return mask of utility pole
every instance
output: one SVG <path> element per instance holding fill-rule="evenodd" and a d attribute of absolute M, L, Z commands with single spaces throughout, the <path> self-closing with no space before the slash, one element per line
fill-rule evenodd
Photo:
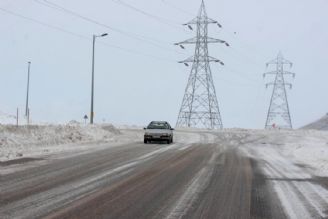
<path fill-rule="evenodd" d="M 210 66 L 210 62 L 215 62 L 223 65 L 225 64 L 221 61 L 208 55 L 208 43 L 222 43 L 229 47 L 227 42 L 223 40 L 208 37 L 208 24 L 216 24 L 221 28 L 222 26 L 215 20 L 208 18 L 205 7 L 204 1 L 202 0 L 201 6 L 197 17 L 191 21 L 185 24 L 183 24 L 193 31 L 193 26 L 196 26 L 196 37 L 176 44 L 177 45 L 184 49 L 184 44 L 195 44 L 195 53 L 192 57 L 180 62 L 187 66 L 192 62 L 192 67 L 188 82 L 180 110 L 177 122 L 176 127 L 189 127 L 211 129 L 222 129 L 223 126 L 215 89 Z"/>
<path fill-rule="evenodd" d="M 30 74 L 31 62 L 28 62 L 28 71 L 27 86 L 26 100 L 26 104 L 25 115 L 27 119 L 27 124 L 29 124 L 29 95 L 30 79 Z"/>
<path fill-rule="evenodd" d="M 20 126 L 19 125 L 19 108 L 17 108 L 16 115 L 16 127 Z"/>
<path fill-rule="evenodd" d="M 105 33 L 101 35 L 93 35 L 93 42 L 92 59 L 92 72 L 91 89 L 91 105 L 90 120 L 90 124 L 93 124 L 94 122 L 94 75 L 95 59 L 95 46 L 96 38 L 99 37 L 104 37 L 108 35 L 109 34 Z"/>
<path fill-rule="evenodd" d="M 274 82 L 268 83 L 266 84 L 266 88 L 273 85 L 273 91 L 267 116 L 266 124 L 265 125 L 265 129 L 279 128 L 286 129 L 293 129 L 287 96 L 286 86 L 292 89 L 292 83 L 286 83 L 284 76 L 286 75 L 290 75 L 295 79 L 295 73 L 289 72 L 284 70 L 284 66 L 287 65 L 291 67 L 293 66 L 292 62 L 288 61 L 289 60 L 284 59 L 282 53 L 280 52 L 277 57 L 277 58 L 267 63 L 267 67 L 270 65 L 276 65 L 276 70 L 262 74 L 264 78 L 268 75 L 272 75 L 275 76 Z"/>

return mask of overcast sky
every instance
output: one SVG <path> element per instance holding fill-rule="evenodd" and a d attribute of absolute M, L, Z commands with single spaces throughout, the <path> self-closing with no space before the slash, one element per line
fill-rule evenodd
<path fill-rule="evenodd" d="M 194 33 L 180 24 L 193 20 L 200 6 L 201 0 L 123 0 L 126 5 L 117 3 L 117 0 L 95 0 L 91 1 L 71 0 L 48 0 L 54 3 L 84 16 L 84 20 L 68 13 L 45 5 L 43 0 L 0 0 L 0 26 L 1 30 L 0 53 L 0 111 L 14 115 L 17 106 L 24 111 L 28 60 L 32 62 L 30 104 L 32 120 L 37 121 L 62 123 L 72 120 L 82 121 L 83 116 L 90 111 L 92 34 L 110 33 L 107 38 L 97 39 L 96 50 L 95 122 L 110 122 L 116 124 L 129 124 L 144 125 L 153 120 L 166 120 L 175 125 L 190 70 L 190 68 L 176 62 L 192 56 L 194 51 L 193 46 L 187 46 L 185 50 L 175 47 L 174 43 L 193 37 Z M 209 46 L 210 55 L 224 61 L 226 66 L 211 65 L 224 127 L 263 128 L 272 90 L 266 90 L 264 84 L 271 80 L 262 78 L 263 72 L 267 71 L 265 63 L 275 58 L 280 50 L 284 57 L 295 64 L 290 71 L 297 73 L 295 80 L 290 80 L 294 85 L 293 90 L 288 91 L 288 95 L 293 123 L 295 127 L 299 127 L 324 115 L 328 110 L 328 64 L 328 0 L 205 0 L 208 16 L 218 21 L 224 27 L 210 26 L 210 36 L 228 41 L 232 47 L 215 44 Z M 91 19 L 104 25 L 98 25 L 85 19 Z M 127 5 L 134 6 L 142 11 L 131 8 Z"/>

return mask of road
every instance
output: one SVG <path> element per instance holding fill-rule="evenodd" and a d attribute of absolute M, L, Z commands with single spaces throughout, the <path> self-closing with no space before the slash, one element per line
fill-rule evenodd
<path fill-rule="evenodd" d="M 259 218 L 327 218 L 328 210 L 327 180 L 313 177 L 305 173 L 302 167 L 294 166 L 284 169 L 284 164 L 289 161 L 282 157 L 272 160 L 264 155 L 260 155 L 254 148 L 248 147 L 260 142 L 263 136 L 252 136 L 248 133 L 238 132 L 227 133 L 185 132 L 177 132 L 175 144 L 143 144 L 141 141 L 95 151 L 74 156 L 53 159 L 43 164 L 12 173 L 0 176 L 0 218 L 111 218 L 115 219 L 156 218 Z"/>

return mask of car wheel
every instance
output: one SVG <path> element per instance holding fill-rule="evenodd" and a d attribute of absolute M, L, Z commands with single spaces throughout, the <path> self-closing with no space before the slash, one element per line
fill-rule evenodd
<path fill-rule="evenodd" d="M 147 144 L 148 142 L 148 141 L 144 139 L 144 144 Z"/>

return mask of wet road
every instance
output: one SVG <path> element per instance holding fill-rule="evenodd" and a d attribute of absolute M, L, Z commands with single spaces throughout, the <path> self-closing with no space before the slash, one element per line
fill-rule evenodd
<path fill-rule="evenodd" d="M 132 218 L 294 218 L 290 211 L 297 208 L 286 209 L 286 203 L 281 201 L 281 196 L 274 187 L 274 182 L 279 180 L 277 175 L 274 179 L 263 167 L 264 159 L 255 159 L 239 149 L 246 145 L 256 144 L 258 138 L 249 138 L 248 134 L 225 133 L 177 133 L 178 137 L 175 143 L 170 145 L 134 143 L 68 158 L 59 158 L 40 166 L 31 168 L 18 172 L 1 176 L 0 181 L 0 218 Z M 303 196 L 305 211 L 310 218 L 325 218 L 328 208 L 328 203 L 324 196 L 322 199 L 322 208 L 318 209 L 305 205 L 305 201 L 311 197 Z M 265 163 L 272 168 L 275 164 Z"/>

